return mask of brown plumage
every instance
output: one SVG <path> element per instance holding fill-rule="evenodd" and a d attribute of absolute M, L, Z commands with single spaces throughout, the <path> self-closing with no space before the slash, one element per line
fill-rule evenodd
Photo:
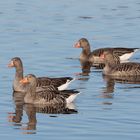
<path fill-rule="evenodd" d="M 104 59 L 105 61 L 105 66 L 103 70 L 103 74 L 105 75 L 120 76 L 139 76 L 140 74 L 140 63 L 132 62 L 122 63 L 118 63 L 120 62 L 118 57 L 112 54 L 112 52 L 108 51 L 107 51 L 103 53 L 103 57 L 101 54 L 101 59 Z"/>
<path fill-rule="evenodd" d="M 70 92 L 67 93 L 63 91 L 64 92 L 59 91 L 54 87 L 52 86 L 54 85 L 43 87 L 45 88 L 41 90 L 36 92 L 37 80 L 36 76 L 31 74 L 29 74 L 26 76 L 21 80 L 20 81 L 21 84 L 24 85 L 24 89 L 26 93 L 25 97 L 24 98 L 25 103 L 40 104 L 64 104 L 72 102 L 78 94 L 79 93 L 78 91 Z"/>
<path fill-rule="evenodd" d="M 56 87 L 58 87 L 64 84 L 68 81 L 72 81 L 74 79 L 70 77 L 62 77 L 56 78 L 42 77 L 38 77 L 37 80 L 37 84 L 38 82 L 37 86 L 40 87 L 41 86 L 52 85 Z"/>
<path fill-rule="evenodd" d="M 53 85 L 59 89 L 60 90 L 64 90 L 74 79 L 71 77 L 62 77 L 56 78 L 42 77 L 38 77 L 37 80 L 37 88 L 38 86 L 37 91 L 40 87 L 41 88 L 44 86 Z M 14 57 L 14 59 L 13 57 L 8 65 L 10 67 L 15 67 L 16 71 L 15 78 L 13 83 L 13 87 L 14 91 L 20 91 L 24 92 L 23 84 L 22 86 L 19 81 L 23 78 L 23 65 L 21 59 L 18 57 Z"/>
<path fill-rule="evenodd" d="M 139 49 L 140 48 L 103 48 L 97 49 L 91 52 L 90 45 L 87 39 L 85 38 L 81 38 L 75 45 L 74 47 L 77 48 L 82 48 L 82 53 L 80 55 L 80 60 L 83 61 L 88 61 L 92 64 L 104 63 L 104 61 L 99 58 L 102 53 L 103 55 L 103 52 L 107 51 L 111 51 L 113 55 L 115 55 L 119 56 L 121 61 L 123 61 L 127 60 L 132 56 L 135 51 Z"/>

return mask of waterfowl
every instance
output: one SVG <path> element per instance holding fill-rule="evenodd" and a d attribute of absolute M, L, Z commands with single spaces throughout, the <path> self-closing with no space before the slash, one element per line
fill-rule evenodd
<path fill-rule="evenodd" d="M 70 77 L 62 77 L 56 78 L 42 77 L 38 77 L 37 80 L 37 89 L 38 89 L 44 86 L 53 85 L 59 89 L 59 90 L 63 90 L 67 88 L 72 81 L 74 81 L 74 78 Z M 14 59 L 13 57 L 8 65 L 8 67 L 15 67 L 16 70 L 15 77 L 13 84 L 13 90 L 16 91 L 21 92 L 19 91 L 24 92 L 24 89 L 22 83 L 21 85 L 19 81 L 22 79 L 23 79 L 23 65 L 22 60 L 18 57 L 14 57 Z"/>
<path fill-rule="evenodd" d="M 132 62 L 130 62 L 120 63 L 120 60 L 118 56 L 111 54 L 113 53 L 109 51 L 105 51 L 100 57 L 100 59 L 104 59 L 105 63 L 105 66 L 103 70 L 103 75 L 107 75 L 114 76 L 122 77 L 125 76 L 123 77 L 131 76 L 135 77 L 140 76 L 140 63 Z"/>
<path fill-rule="evenodd" d="M 79 94 L 77 93 L 64 93 L 57 90 L 53 90 L 49 88 L 51 87 L 49 86 L 40 91 L 36 92 L 37 83 L 37 79 L 35 75 L 31 74 L 29 74 L 26 76 L 19 82 L 26 87 L 24 87 L 26 92 L 24 99 L 25 104 L 26 103 L 37 104 L 48 104 L 46 105 L 52 104 L 50 105 L 56 104 L 54 105 L 59 104 L 67 104 L 73 102 L 76 97 Z"/>
<path fill-rule="evenodd" d="M 114 55 L 114 54 L 119 56 L 120 57 L 120 61 L 125 61 L 129 59 L 139 48 L 103 48 L 97 49 L 93 51 L 91 51 L 90 45 L 89 41 L 85 38 L 81 38 L 74 46 L 76 48 L 82 48 L 82 53 L 80 55 L 80 60 L 83 61 L 88 61 L 92 64 L 104 63 L 104 61 L 99 58 L 101 54 L 105 51 L 112 51 L 113 55 Z"/>

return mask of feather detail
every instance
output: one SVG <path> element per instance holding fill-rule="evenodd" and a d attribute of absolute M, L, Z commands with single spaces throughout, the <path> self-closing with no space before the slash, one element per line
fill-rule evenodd
<path fill-rule="evenodd" d="M 94 64 L 103 63 L 105 62 L 100 60 L 102 59 L 99 58 L 101 54 L 102 54 L 106 51 L 110 51 L 114 54 L 112 55 L 116 55 L 119 56 L 121 61 L 125 61 L 129 59 L 138 49 L 139 51 L 139 48 L 125 48 L 121 47 L 107 48 L 109 47 L 105 48 L 100 48 L 95 50 L 91 52 L 90 49 L 90 45 L 87 39 L 86 38 L 82 38 L 76 43 L 75 47 L 78 48 L 82 48 L 82 51 L 80 55 L 80 61 L 89 61 L 94 67 Z M 78 43 L 78 47 L 77 45 Z"/>
<path fill-rule="evenodd" d="M 27 79 L 26 87 L 25 92 L 26 90 L 26 94 L 24 98 L 25 103 L 40 104 L 44 104 L 51 105 L 56 104 L 54 105 L 59 104 L 66 104 L 67 102 L 68 101 L 69 104 L 70 100 L 72 102 L 76 97 L 76 95 L 80 92 L 73 90 L 68 90 L 68 91 L 66 90 L 62 92 L 61 90 L 61 92 L 52 85 L 47 87 L 42 88 L 42 90 L 38 90 L 37 92 L 36 88 L 37 82 L 38 82 L 36 76 L 31 74 L 28 75 L 20 82 L 25 81 L 24 79 Z M 73 95 L 73 99 L 72 97 Z M 68 100 L 66 99 L 70 99 Z"/>
<path fill-rule="evenodd" d="M 56 78 L 42 77 L 38 77 L 37 80 L 37 91 L 40 88 L 41 89 L 46 86 L 52 85 L 58 88 L 58 87 L 62 86 L 63 88 L 61 90 L 68 87 L 69 84 L 68 85 L 68 80 L 69 81 L 73 81 L 73 78 L 69 77 L 60 77 Z M 18 57 L 14 57 L 13 59 L 12 57 L 10 64 L 9 62 L 8 67 L 15 67 L 16 71 L 15 78 L 13 84 L 13 90 L 16 91 L 21 92 L 19 91 L 24 92 L 24 90 L 23 85 L 22 87 L 19 81 L 23 78 L 23 67 L 22 60 Z M 70 83 L 72 82 L 69 82 Z"/>
<path fill-rule="evenodd" d="M 116 56 L 111 53 L 112 52 L 106 51 L 108 52 L 104 52 L 105 56 L 105 66 L 103 70 L 103 74 L 106 75 L 121 76 L 139 76 L 140 74 L 140 63 L 133 62 L 119 63 L 118 64 L 118 59 L 115 59 L 118 57 L 114 57 Z"/>

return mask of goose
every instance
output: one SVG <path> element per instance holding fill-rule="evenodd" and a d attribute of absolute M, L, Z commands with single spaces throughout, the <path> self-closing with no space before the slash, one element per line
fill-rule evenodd
<path fill-rule="evenodd" d="M 60 90 L 61 92 L 61 90 L 65 90 L 68 87 L 71 82 L 75 80 L 74 78 L 70 77 L 62 77 L 56 78 L 42 77 L 38 77 L 37 80 L 37 89 L 42 88 L 44 86 L 53 85 L 57 87 L 59 91 Z M 23 65 L 22 60 L 18 57 L 14 57 L 14 59 L 13 57 L 8 65 L 9 68 L 15 67 L 16 71 L 15 76 L 15 78 L 13 82 L 13 90 L 16 91 L 21 92 L 19 91 L 24 92 L 23 84 L 22 86 L 19 81 L 23 78 Z"/>
<path fill-rule="evenodd" d="M 118 55 L 120 57 L 120 61 L 126 61 L 138 50 L 140 49 L 138 48 L 100 48 L 93 51 L 91 51 L 90 45 L 89 41 L 85 38 L 81 38 L 77 43 L 75 43 L 74 47 L 77 48 L 82 48 L 82 53 L 80 55 L 80 61 L 88 61 L 92 64 L 104 63 L 105 62 L 98 57 L 105 51 L 112 51 L 112 53 Z"/>
<path fill-rule="evenodd" d="M 105 66 L 103 70 L 103 75 L 107 75 L 121 77 L 126 77 L 130 76 L 131 78 L 131 76 L 135 77 L 140 76 L 140 63 L 134 62 L 130 62 L 120 63 L 120 59 L 117 55 L 113 55 L 112 52 L 108 51 L 104 51 L 102 55 L 100 55 L 100 59 L 103 59 L 105 62 Z"/>
<path fill-rule="evenodd" d="M 35 75 L 31 74 L 29 74 L 26 76 L 19 82 L 23 85 L 26 92 L 24 99 L 25 104 L 26 103 L 35 104 L 45 104 L 49 105 L 64 104 L 68 104 L 74 101 L 74 100 L 78 94 L 77 92 L 75 93 L 64 93 L 57 90 L 55 90 L 56 89 L 52 85 L 45 88 L 43 89 L 45 90 L 41 90 L 37 92 L 36 91 L 37 83 L 37 79 Z M 54 89 L 54 90 L 51 88 L 53 87 Z"/>

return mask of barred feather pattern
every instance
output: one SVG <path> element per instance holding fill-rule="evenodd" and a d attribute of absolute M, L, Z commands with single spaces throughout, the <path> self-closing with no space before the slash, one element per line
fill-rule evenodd
<path fill-rule="evenodd" d="M 136 52 L 134 51 L 140 48 L 111 48 L 113 49 L 113 53 L 116 55 L 121 56 L 127 53 L 129 53 Z"/>
<path fill-rule="evenodd" d="M 59 89 L 53 85 L 49 85 L 47 86 L 43 86 L 38 88 L 37 86 L 36 88 L 36 92 L 45 91 L 45 90 L 50 91 L 57 91 Z"/>
<path fill-rule="evenodd" d="M 112 55 L 112 53 L 111 53 L 107 51 L 108 52 L 103 53 L 105 54 L 105 68 L 103 70 L 103 74 L 107 75 L 122 76 L 136 76 L 140 75 L 140 63 L 131 62 L 125 63 L 118 63 L 120 62 L 117 55 Z"/>
<path fill-rule="evenodd" d="M 38 93 L 35 94 L 37 94 L 36 97 L 35 103 L 37 103 L 40 104 L 38 103 L 45 104 L 65 104 L 66 102 L 65 98 L 63 97 L 65 96 L 60 95 L 58 91 L 42 91 Z"/>
<path fill-rule="evenodd" d="M 48 85 L 52 85 L 56 87 L 58 87 L 66 83 L 68 79 L 70 81 L 74 78 L 69 77 L 65 77 L 55 78 L 41 77 L 38 77 L 37 80 L 37 87 L 48 86 Z"/>
<path fill-rule="evenodd" d="M 79 93 L 78 91 L 70 90 L 66 90 L 62 92 L 58 91 L 58 89 L 55 89 L 57 88 L 53 86 L 53 85 L 42 88 L 42 90 L 36 90 L 37 81 L 37 77 L 36 79 L 35 75 L 30 74 L 25 77 L 28 81 L 28 83 L 26 83 L 26 94 L 24 98 L 25 103 L 42 104 L 52 105 L 55 104 L 53 105 L 59 104 L 57 105 L 62 104 L 66 104 L 67 102 L 67 98 L 73 94 L 75 94 Z"/>
<path fill-rule="evenodd" d="M 111 71 L 112 75 L 128 76 L 136 76 L 140 75 L 140 63 L 129 62 L 127 63 L 122 63 L 118 65 L 116 65 L 112 67 L 111 66 L 112 71 L 112 73 Z"/>
<path fill-rule="evenodd" d="M 13 59 L 12 57 L 10 64 L 13 64 L 12 68 L 13 66 L 16 70 L 15 78 L 14 80 L 13 87 L 14 91 L 20 91 L 24 92 L 23 88 L 20 83 L 20 81 L 23 77 L 23 67 L 22 60 L 18 57 L 14 57 Z M 39 87 L 53 85 L 57 87 L 58 87 L 64 84 L 69 80 L 70 81 L 74 79 L 71 77 L 62 77 L 56 78 L 42 77 L 38 77 L 37 80 L 37 87 Z"/>
<path fill-rule="evenodd" d="M 36 107 L 36 112 L 41 113 L 45 113 L 54 114 L 58 114 L 63 112 L 63 111 L 66 107 L 66 105 L 64 104 L 60 104 L 58 105 L 35 105 Z"/>
<path fill-rule="evenodd" d="M 103 54 L 103 52 L 107 51 L 111 51 L 113 54 L 114 56 L 114 54 L 118 56 L 122 56 L 124 54 L 133 52 L 137 49 L 140 49 L 138 48 L 100 48 L 102 49 L 97 49 L 93 51 L 90 55 L 90 56 L 94 56 L 92 55 L 97 56 L 101 56 L 99 55 Z"/>
<path fill-rule="evenodd" d="M 55 90 L 51 90 L 47 91 L 49 90 L 43 90 L 45 91 L 41 91 L 36 93 L 37 95 L 37 97 L 36 98 L 40 100 L 42 100 L 43 99 L 46 105 L 47 104 L 65 104 L 66 103 L 66 99 L 70 96 L 76 94 L 80 93 L 78 92 L 80 91 L 72 90 L 67 90 L 61 91 Z"/>
<path fill-rule="evenodd" d="M 70 109 L 65 106 L 65 104 L 60 104 L 58 105 L 49 105 L 38 107 L 37 105 L 36 110 L 36 112 L 40 113 L 55 114 L 70 114 L 77 113 L 77 110 L 73 109 Z"/>
<path fill-rule="evenodd" d="M 105 65 L 107 63 L 108 64 L 113 65 L 116 64 L 114 65 L 120 64 L 120 59 L 118 55 L 107 54 L 106 58 L 105 59 Z M 107 52 L 108 52 L 108 51 L 107 50 Z M 105 51 L 105 53 L 106 53 L 106 52 Z M 109 51 L 109 53 L 110 53 L 110 52 Z"/>
<path fill-rule="evenodd" d="M 96 67 L 96 66 L 98 67 L 97 63 L 98 64 L 105 64 L 105 61 L 100 58 L 101 54 L 102 54 L 107 51 L 109 51 L 114 55 L 118 56 L 119 57 L 121 61 L 125 61 L 129 59 L 133 54 L 135 52 L 139 49 L 140 49 L 140 48 L 128 48 L 120 47 L 122 48 L 118 47 L 120 48 L 116 47 L 112 48 L 106 47 L 108 48 L 103 48 L 97 49 L 91 52 L 90 47 L 90 45 L 87 39 L 85 38 L 81 38 L 75 46 L 77 48 L 82 48 L 82 53 L 80 55 L 80 60 L 89 61 L 92 66 Z"/>

